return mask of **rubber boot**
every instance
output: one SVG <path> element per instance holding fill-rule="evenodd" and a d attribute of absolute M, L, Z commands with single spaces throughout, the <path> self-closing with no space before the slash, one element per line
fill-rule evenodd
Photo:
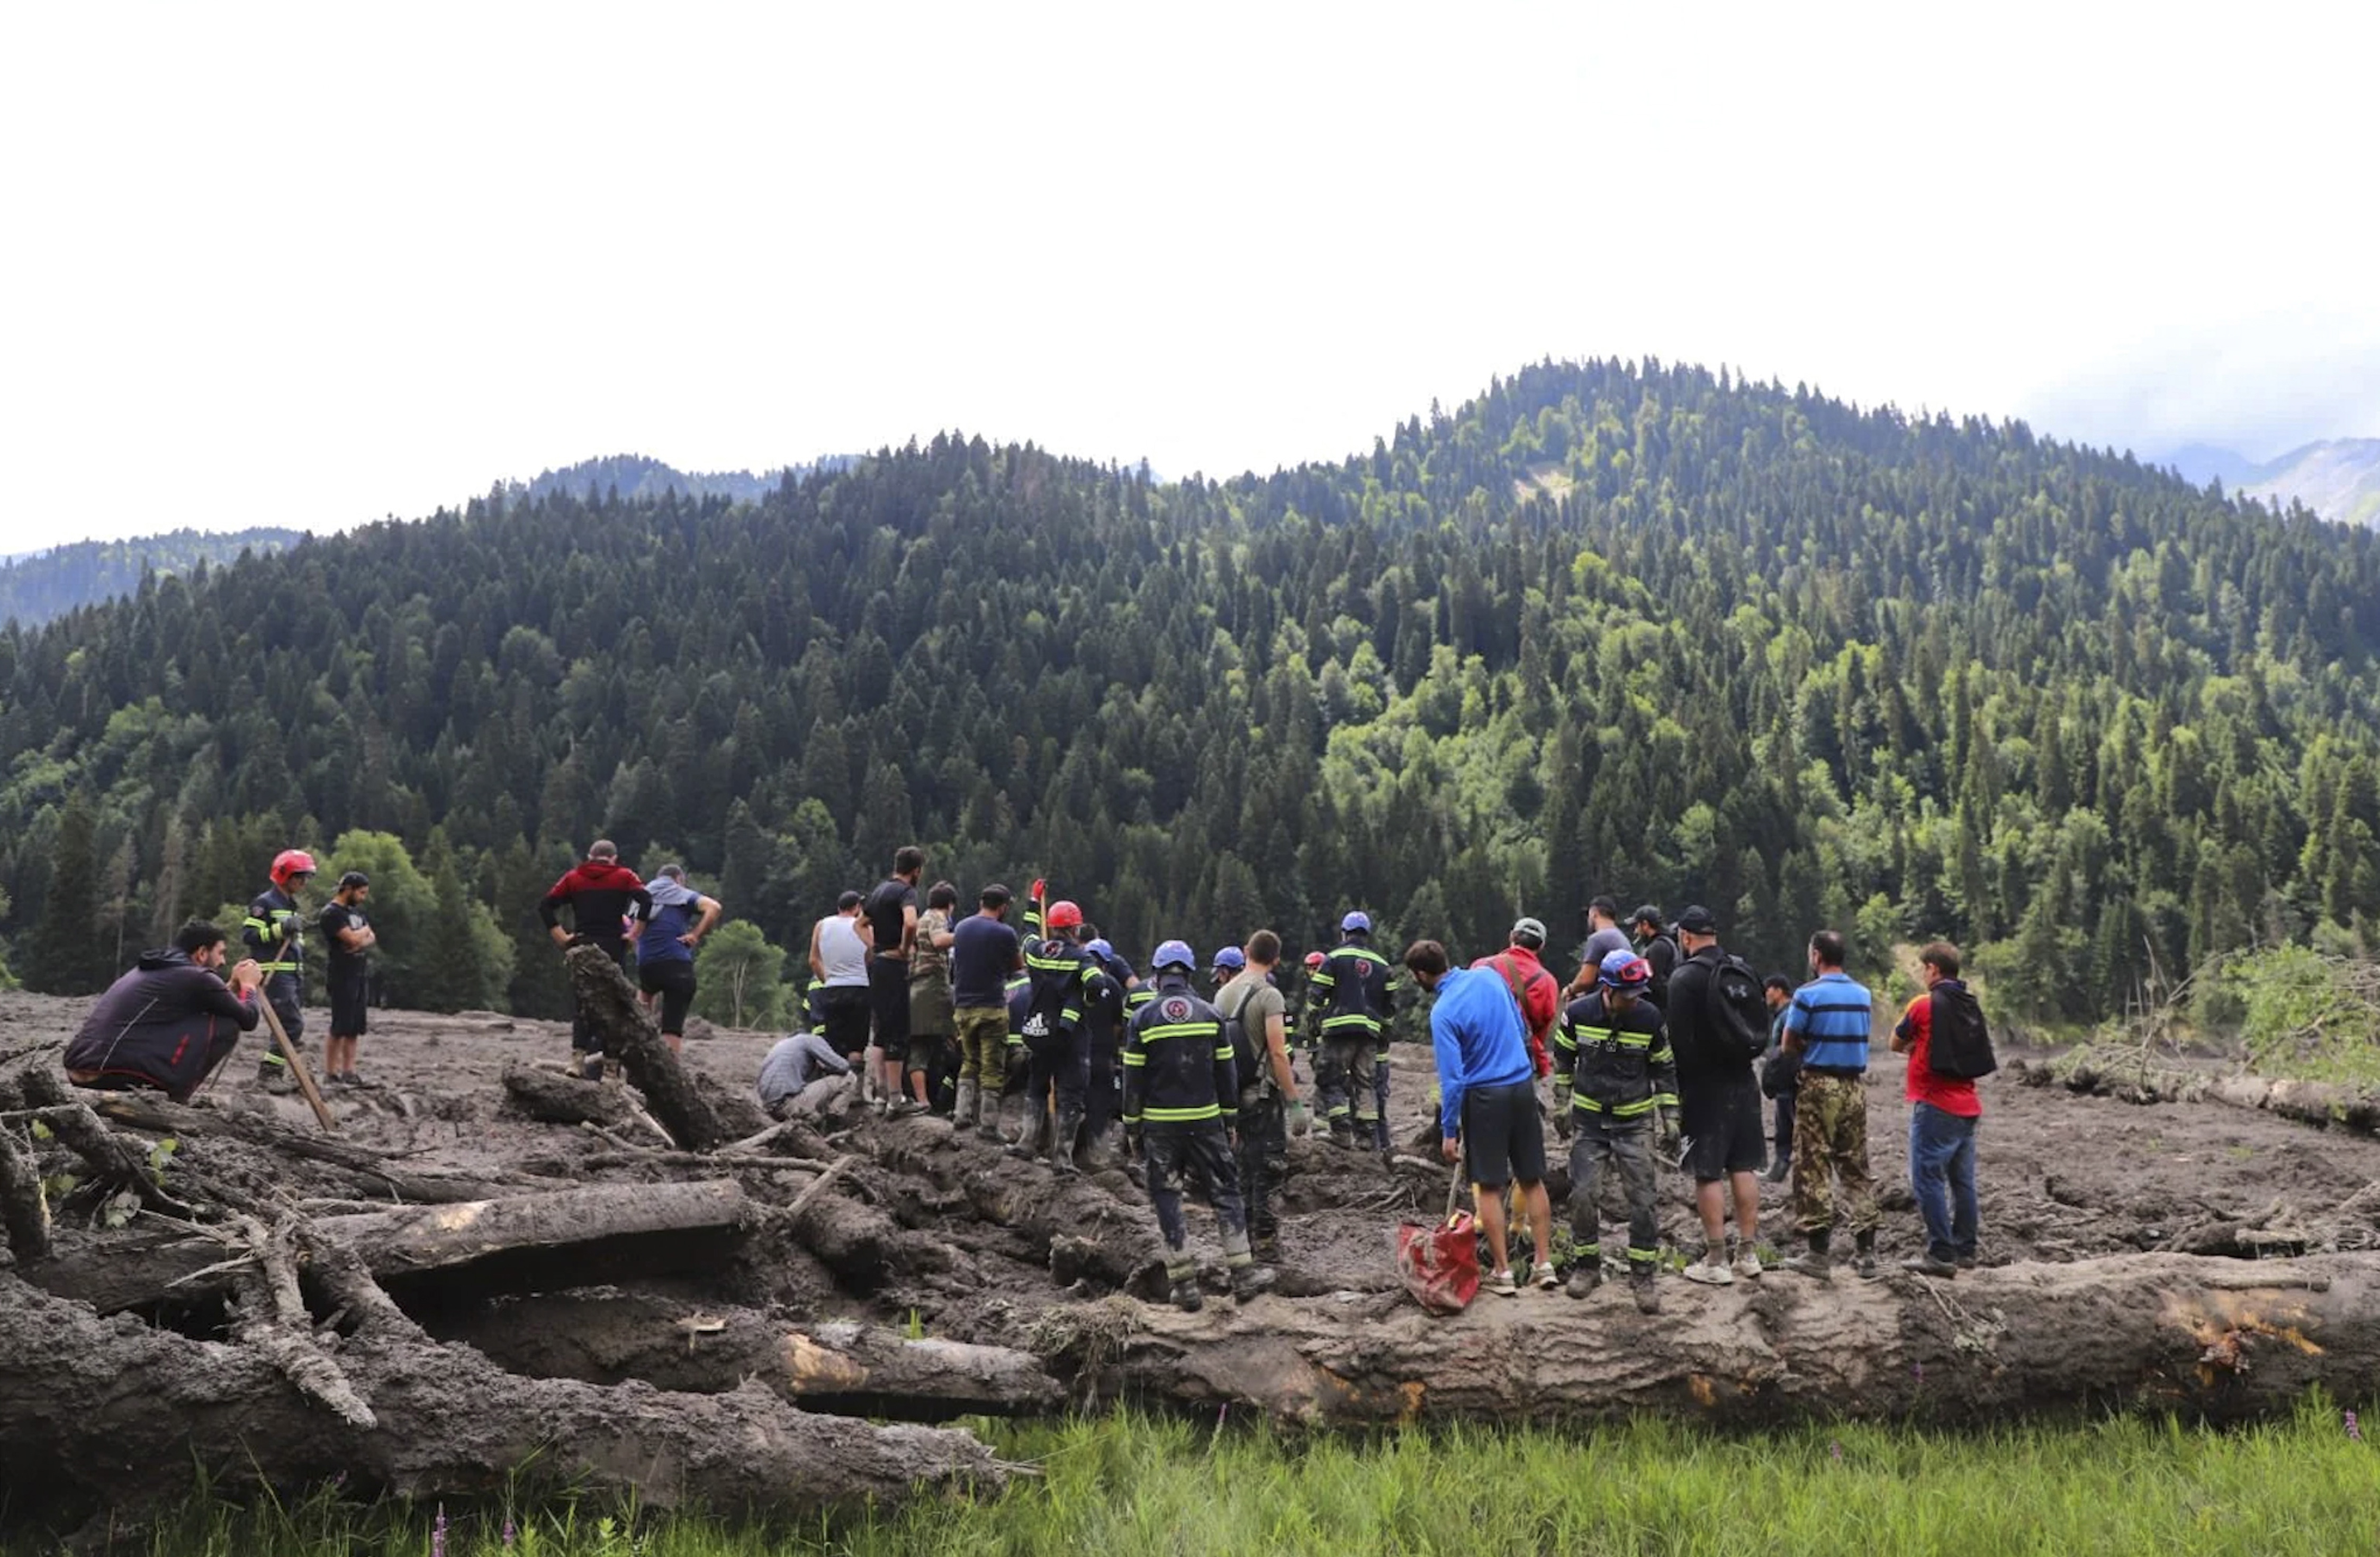
<path fill-rule="evenodd" d="M 1344 1117 L 1334 1117 L 1330 1124 L 1330 1140 L 1333 1146 L 1352 1150 L 1356 1142 L 1351 1122 Z"/>
<path fill-rule="evenodd" d="M 1007 1140 L 1002 1126 L 1002 1116 L 1005 1110 L 1006 1098 L 1004 1092 L 982 1096 L 979 1105 L 980 1111 L 975 1131 L 980 1140 L 996 1145 Z"/>
<path fill-rule="evenodd" d="M 1781 1263 L 1784 1268 L 1796 1273 L 1820 1280 L 1830 1280 L 1832 1263 L 1830 1254 L 1831 1229 L 1820 1229 L 1807 1235 L 1808 1246 L 1806 1253 L 1787 1257 Z"/>
<path fill-rule="evenodd" d="M 1168 1261 L 1169 1300 L 1184 1312 L 1196 1313 L 1203 1309 L 1203 1295 L 1196 1282 L 1195 1262 L 1185 1260 Z"/>
<path fill-rule="evenodd" d="M 1080 1171 L 1075 1160 L 1075 1151 L 1084 1118 L 1084 1112 L 1078 1105 L 1062 1104 L 1057 1116 L 1055 1139 L 1050 1153 L 1050 1161 L 1053 1172 L 1062 1177 L 1075 1177 Z"/>
<path fill-rule="evenodd" d="M 1774 1183 L 1782 1183 L 1789 1177 L 1791 1167 L 1790 1161 L 1780 1150 L 1765 1176 L 1768 1181 Z"/>
<path fill-rule="evenodd" d="M 1880 1273 L 1874 1249 L 1876 1235 L 1874 1228 L 1855 1234 L 1855 1272 L 1861 1279 L 1875 1280 Z"/>
<path fill-rule="evenodd" d="M 1630 1279 L 1632 1296 L 1639 1311 L 1647 1314 L 1657 1314 L 1659 1310 L 1659 1298 L 1657 1286 L 1655 1271 L 1648 1266 L 1640 1266 L 1632 1272 Z"/>
<path fill-rule="evenodd" d="M 1565 1287 L 1566 1295 L 1572 1298 L 1584 1299 L 1597 1290 L 1602 1279 L 1602 1261 L 1599 1246 L 1583 1246 L 1576 1250 L 1574 1262 Z"/>
<path fill-rule="evenodd" d="M 1273 1286 L 1277 1273 L 1267 1264 L 1250 1263 L 1234 1268 L 1231 1273 L 1232 1294 L 1236 1304 L 1245 1304 Z"/>
<path fill-rule="evenodd" d="M 963 1080 L 958 1082 L 956 1097 L 951 1120 L 954 1129 L 963 1129 L 975 1123 L 979 1104 L 980 1088 L 978 1081 L 971 1080 Z"/>
<path fill-rule="evenodd" d="M 1017 1134 L 1007 1147 L 1007 1154 L 1017 1159 L 1029 1161 L 1038 1158 L 1041 1153 L 1048 1116 L 1046 1106 L 1028 1098 L 1025 1116 Z"/>

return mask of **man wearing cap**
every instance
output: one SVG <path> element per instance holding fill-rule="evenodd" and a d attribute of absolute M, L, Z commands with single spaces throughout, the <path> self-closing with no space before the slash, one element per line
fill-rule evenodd
<path fill-rule="evenodd" d="M 370 1085 L 357 1068 L 357 1045 L 365 1031 L 368 1004 L 368 949 L 376 944 L 376 933 L 362 910 L 370 892 L 369 877 L 361 871 L 348 871 L 340 877 L 334 896 L 318 915 L 318 924 L 327 947 L 326 982 L 331 1009 L 329 1031 L 324 1048 L 325 1082 L 358 1088 Z"/>
<path fill-rule="evenodd" d="M 1179 1187 L 1185 1179 L 1202 1183 L 1216 1214 L 1235 1301 L 1245 1303 L 1273 1285 L 1273 1271 L 1256 1262 L 1228 1131 L 1236 1125 L 1239 1092 L 1232 1046 L 1224 1036 L 1221 1013 L 1194 992 L 1195 954 L 1185 942 L 1169 939 L 1151 955 L 1157 994 L 1128 1025 L 1122 1056 L 1124 1079 L 1123 1115 L 1128 1150 L 1145 1167 L 1147 1185 L 1166 1249 L 1171 1301 L 1186 1312 L 1203 1308 L 1194 1259 L 1188 1254 Z"/>
<path fill-rule="evenodd" d="M 674 863 L 665 864 L 647 887 L 653 907 L 652 920 L 636 942 L 638 984 L 648 1009 L 659 1001 L 661 1032 L 673 1053 L 681 1052 L 686 1021 L 696 989 L 696 949 L 722 916 L 721 902 L 686 886 L 683 866 Z"/>
<path fill-rule="evenodd" d="M 1548 935 L 1542 922 L 1525 915 L 1512 925 L 1505 951 L 1475 960 L 1472 968 L 1493 970 L 1506 984 L 1524 1014 L 1533 1072 L 1540 1076 L 1551 1074 L 1555 1068 L 1548 1046 L 1554 1027 L 1561 1013 L 1560 989 L 1555 976 L 1541 964 L 1540 954 Z"/>
<path fill-rule="evenodd" d="M 1662 912 L 1658 905 L 1647 903 L 1639 906 L 1632 914 L 1629 926 L 1634 951 L 1645 960 L 1652 971 L 1652 982 L 1647 996 L 1667 1012 L 1670 984 L 1680 956 L 1677 940 L 1665 929 Z"/>
<path fill-rule="evenodd" d="M 1352 1148 L 1362 1145 L 1385 1150 L 1379 1092 L 1375 1084 L 1375 1066 L 1402 982 L 1385 959 L 1368 945 L 1372 921 L 1363 911 L 1351 911 L 1342 919 L 1342 942 L 1309 978 L 1309 1009 L 1319 1046 L 1316 1080 L 1333 1144 Z"/>
<path fill-rule="evenodd" d="M 1706 1236 L 1703 1255 L 1683 1273 L 1687 1279 L 1708 1285 L 1724 1285 L 1762 1274 L 1756 1250 L 1758 1211 L 1757 1176 L 1767 1161 L 1762 1100 L 1753 1068 L 1754 1048 L 1737 1045 L 1720 1007 L 1719 979 L 1744 979 L 1757 1002 L 1758 980 L 1728 958 L 1719 946 L 1715 916 L 1697 904 L 1681 911 L 1676 926 L 1684 958 L 1671 978 L 1670 1004 L 1662 1009 L 1676 1058 L 1686 1167 L 1695 1179 L 1697 1210 Z M 1727 1249 L 1727 1203 L 1732 1194 L 1737 1244 L 1731 1260 Z"/>
<path fill-rule="evenodd" d="M 1000 1103 L 1006 1086 L 1008 1024 L 1008 979 L 1025 969 L 1021 937 L 1004 920 L 1013 897 L 1006 886 L 993 883 L 979 890 L 978 911 L 954 925 L 950 953 L 953 1020 L 961 1057 L 953 1126 L 963 1129 L 974 1125 L 982 1139 L 998 1141 Z"/>

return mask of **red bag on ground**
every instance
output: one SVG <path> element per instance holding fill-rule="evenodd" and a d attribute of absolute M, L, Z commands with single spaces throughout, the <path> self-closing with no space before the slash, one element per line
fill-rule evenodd
<path fill-rule="evenodd" d="M 1405 1286 L 1427 1311 L 1443 1315 L 1462 1312 L 1475 1298 L 1481 1283 L 1475 1225 L 1472 1213 L 1455 1209 L 1463 1187 L 1459 1166 L 1450 1188 L 1447 1215 L 1439 1224 L 1428 1227 L 1402 1223 L 1395 1232 L 1397 1269 Z"/>

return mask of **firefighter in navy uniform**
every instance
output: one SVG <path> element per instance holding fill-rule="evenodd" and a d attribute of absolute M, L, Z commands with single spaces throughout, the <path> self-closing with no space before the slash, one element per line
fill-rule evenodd
<path fill-rule="evenodd" d="M 1107 976 L 1109 988 L 1086 1006 L 1086 1020 L 1090 1029 L 1086 1092 L 1083 1146 L 1095 1169 L 1111 1165 L 1108 1136 L 1119 1115 L 1121 1101 L 1120 1056 L 1123 1027 L 1133 1011 L 1132 998 L 1138 982 L 1128 962 L 1116 954 L 1108 940 L 1093 936 L 1082 943 Z"/>
<path fill-rule="evenodd" d="M 1378 1057 L 1387 1042 L 1387 1024 L 1402 982 L 1396 970 L 1367 944 L 1372 925 L 1367 914 L 1358 911 L 1346 913 L 1342 923 L 1342 941 L 1309 977 L 1309 1016 L 1318 1050 L 1316 1087 L 1324 1106 L 1333 1144 L 1387 1150 L 1385 1126 L 1381 1116 L 1385 1090 L 1375 1081 Z"/>
<path fill-rule="evenodd" d="M 1084 922 L 1078 905 L 1062 899 L 1048 906 L 1044 921 L 1048 935 L 1027 941 L 1025 948 L 1030 1003 L 1023 1034 L 1029 1063 L 1025 1130 L 1008 1151 L 1014 1156 L 1036 1158 L 1046 1108 L 1054 1112 L 1056 1135 L 1048 1155 L 1051 1168 L 1062 1177 L 1077 1173 L 1073 1153 L 1085 1118 L 1094 1008 L 1113 1002 L 1120 1011 L 1120 994 L 1095 957 L 1071 937 Z"/>
<path fill-rule="evenodd" d="M 1158 994 L 1129 1024 L 1123 1047 L 1124 1114 L 1128 1149 L 1144 1164 L 1147 1184 L 1166 1248 L 1171 1302 L 1192 1313 L 1203 1307 L 1182 1209 L 1181 1186 L 1196 1180 L 1216 1214 L 1235 1301 L 1245 1303 L 1273 1285 L 1274 1273 L 1254 1261 L 1230 1131 L 1236 1118 L 1239 1089 L 1232 1052 L 1219 1010 L 1194 992 L 1195 953 L 1176 939 L 1160 945 L 1151 959 Z"/>
<path fill-rule="evenodd" d="M 242 939 L 264 977 L 263 993 L 285 1032 L 293 1051 L 300 1050 L 304 1023 L 302 1006 L 305 915 L 298 897 L 318 869 L 312 855 L 301 850 L 285 850 L 274 858 L 270 870 L 271 887 L 251 900 L 242 926 Z M 260 1062 L 259 1079 L 268 1092 L 288 1093 L 298 1085 L 278 1048 L 268 1044 Z"/>
<path fill-rule="evenodd" d="M 1575 1261 L 1566 1290 L 1581 1299 L 1595 1291 L 1602 1273 L 1597 1176 L 1607 1165 L 1618 1173 L 1627 1200 L 1630 1230 L 1626 1259 L 1634 1301 L 1643 1313 L 1659 1310 L 1655 1280 L 1658 1253 L 1656 1145 L 1678 1137 L 1676 1066 L 1662 1013 L 1649 997 L 1654 969 L 1632 949 L 1609 951 L 1597 970 L 1595 987 L 1568 1005 L 1554 1033 L 1554 1098 L 1557 1132 L 1570 1140 L 1571 1226 Z"/>

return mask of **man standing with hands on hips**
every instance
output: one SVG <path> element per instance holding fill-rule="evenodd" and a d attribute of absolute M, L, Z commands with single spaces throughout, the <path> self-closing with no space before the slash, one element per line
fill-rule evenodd
<path fill-rule="evenodd" d="M 1487 1289 L 1500 1296 L 1514 1296 L 1518 1288 L 1511 1265 L 1502 1195 L 1508 1184 L 1518 1181 L 1534 1246 L 1533 1285 L 1548 1291 L 1559 1285 L 1549 1255 L 1550 1205 L 1546 1188 L 1543 1130 L 1521 1012 L 1503 979 L 1490 969 L 1451 970 L 1442 944 L 1424 939 L 1408 947 L 1402 963 L 1422 988 L 1436 995 L 1430 1023 L 1441 1092 L 1441 1150 L 1448 1163 L 1465 1162 L 1481 1228 L 1486 1233 L 1495 1263 Z"/>

